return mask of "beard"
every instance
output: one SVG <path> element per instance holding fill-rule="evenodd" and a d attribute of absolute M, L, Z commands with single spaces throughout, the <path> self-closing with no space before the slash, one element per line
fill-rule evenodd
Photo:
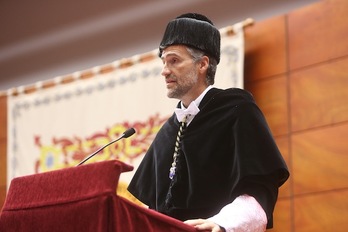
<path fill-rule="evenodd" d="M 198 77 L 196 72 L 195 69 L 192 68 L 186 75 L 182 75 L 182 76 L 178 78 L 178 77 L 174 75 L 170 75 L 168 78 L 174 79 L 176 82 L 175 86 L 168 88 L 167 96 L 170 98 L 180 99 L 184 96 L 196 85 L 198 81 Z"/>

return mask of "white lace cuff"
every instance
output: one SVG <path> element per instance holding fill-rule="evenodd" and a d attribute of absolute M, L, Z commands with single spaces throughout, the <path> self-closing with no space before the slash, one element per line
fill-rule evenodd
<path fill-rule="evenodd" d="M 254 197 L 247 195 L 242 195 L 237 197 L 233 202 L 223 207 L 219 213 L 212 217 L 206 220 L 211 221 L 225 228 L 226 232 L 262 232 L 266 230 L 267 221 L 267 217 L 265 212 L 261 206 Z"/>

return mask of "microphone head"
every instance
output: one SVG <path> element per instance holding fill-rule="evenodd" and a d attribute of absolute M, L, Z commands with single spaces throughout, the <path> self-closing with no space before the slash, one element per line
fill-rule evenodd
<path fill-rule="evenodd" d="M 134 128 L 130 128 L 126 130 L 123 134 L 123 138 L 127 138 L 131 136 L 136 132 Z"/>

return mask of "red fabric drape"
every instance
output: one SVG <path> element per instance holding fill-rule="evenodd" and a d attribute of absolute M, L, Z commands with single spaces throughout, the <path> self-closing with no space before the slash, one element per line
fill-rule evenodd
<path fill-rule="evenodd" d="M 132 170 L 132 167 L 118 161 L 105 161 L 56 171 L 33 175 L 16 178 L 12 180 L 10 187 L 4 206 L 0 215 L 0 231 L 94 231 L 120 231 L 124 232 L 131 231 L 166 231 L 170 232 L 183 231 L 195 231 L 195 229 L 175 219 L 166 216 L 154 211 L 144 208 L 116 195 L 116 190 L 120 173 L 126 171 Z"/>

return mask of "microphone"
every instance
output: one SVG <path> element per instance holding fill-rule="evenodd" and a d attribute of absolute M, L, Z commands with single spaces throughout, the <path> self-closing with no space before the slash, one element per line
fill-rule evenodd
<path fill-rule="evenodd" d="M 134 128 L 130 128 L 126 130 L 121 136 L 105 145 L 94 152 L 90 155 L 84 159 L 79 163 L 75 166 L 79 166 L 84 163 L 95 155 L 106 147 L 122 139 L 123 138 L 127 138 L 131 136 L 136 132 Z"/>

